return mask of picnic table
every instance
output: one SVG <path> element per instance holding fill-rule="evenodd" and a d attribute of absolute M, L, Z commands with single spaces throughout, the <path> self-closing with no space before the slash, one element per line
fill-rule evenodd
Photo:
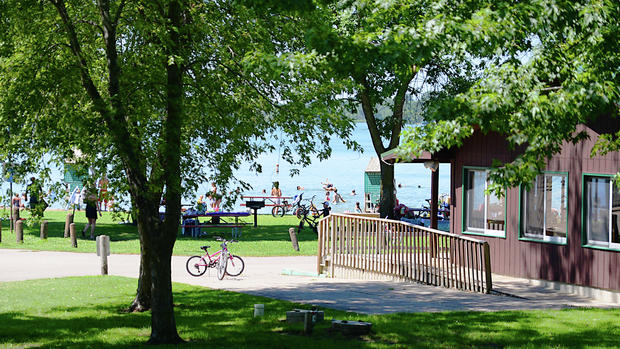
<path fill-rule="evenodd" d="M 183 235 L 190 235 L 193 237 L 198 237 L 203 236 L 202 229 L 223 228 L 231 228 L 233 238 L 237 238 L 241 236 L 241 229 L 247 223 L 239 222 L 239 217 L 246 217 L 251 214 L 248 212 L 222 212 L 218 211 L 216 212 L 195 213 L 183 215 L 181 227 L 183 228 Z M 209 220 L 200 221 L 201 218 L 209 218 Z"/>

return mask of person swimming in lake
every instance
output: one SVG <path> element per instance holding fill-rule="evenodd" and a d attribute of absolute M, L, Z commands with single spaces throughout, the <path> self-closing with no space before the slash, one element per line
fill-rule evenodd
<path fill-rule="evenodd" d="M 304 187 L 298 185 L 296 188 L 298 191 L 301 191 L 305 189 Z"/>
<path fill-rule="evenodd" d="M 362 213 L 361 207 L 360 206 L 360 202 L 356 202 L 354 212 L 357 213 Z"/>
<path fill-rule="evenodd" d="M 334 203 L 338 203 L 341 202 L 345 203 L 346 202 L 340 194 L 339 194 L 337 189 L 335 189 L 334 192 Z M 329 195 L 329 192 L 328 193 Z"/>
<path fill-rule="evenodd" d="M 326 182 L 321 182 L 322 186 L 323 184 L 323 189 L 327 191 L 332 191 L 336 189 L 332 183 L 330 182 L 329 181 L 327 177 L 325 181 Z"/>

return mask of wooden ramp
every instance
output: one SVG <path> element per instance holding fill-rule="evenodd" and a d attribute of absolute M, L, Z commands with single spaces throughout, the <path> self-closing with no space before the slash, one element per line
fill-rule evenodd
<path fill-rule="evenodd" d="M 341 214 L 333 214 L 319 221 L 318 230 L 318 274 L 326 273 L 331 277 L 350 277 L 374 279 L 389 279 L 420 282 L 426 284 L 476 292 L 490 293 L 492 286 L 489 247 L 488 242 L 398 221 Z"/>

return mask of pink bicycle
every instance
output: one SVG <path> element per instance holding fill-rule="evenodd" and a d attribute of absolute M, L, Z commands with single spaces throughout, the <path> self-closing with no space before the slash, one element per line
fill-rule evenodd
<path fill-rule="evenodd" d="M 186 268 L 189 274 L 196 277 L 202 276 L 206 272 L 207 268 L 216 268 L 218 279 L 222 280 L 225 275 L 234 276 L 240 275 L 244 269 L 244 261 L 239 256 L 228 253 L 227 243 L 237 242 L 237 240 L 225 240 L 221 238 L 217 238 L 218 241 L 222 241 L 220 250 L 211 255 L 208 253 L 208 249 L 212 246 L 200 246 L 205 252 L 205 256 L 193 256 L 188 259 L 186 263 Z"/>

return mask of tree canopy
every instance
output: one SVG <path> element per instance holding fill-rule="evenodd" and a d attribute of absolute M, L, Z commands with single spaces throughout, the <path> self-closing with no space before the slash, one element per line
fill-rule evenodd
<path fill-rule="evenodd" d="M 618 117 L 620 102 L 620 30 L 619 25 L 620 5 L 617 1 L 596 0 L 592 1 L 554 1 L 502 2 L 480 9 L 476 15 L 480 35 L 486 35 L 489 49 L 498 51 L 494 61 L 488 61 L 478 81 L 469 88 L 445 98 L 430 111 L 428 123 L 404 131 L 404 143 L 399 150 L 401 157 L 414 156 L 424 150 L 435 152 L 441 149 L 459 145 L 478 128 L 483 132 L 495 131 L 505 135 L 510 145 L 524 147 L 524 152 L 511 163 L 495 165 L 491 172 L 493 183 L 492 190 L 499 194 L 507 187 L 531 183 L 536 175 L 544 169 L 548 157 L 558 152 L 563 142 L 577 142 L 585 135 L 575 132 L 577 125 L 593 122 L 600 116 Z M 620 149 L 619 134 L 607 134 L 600 137 L 593 153 L 602 153 Z M 500 38 L 508 37 L 525 38 L 509 52 Z"/>
<path fill-rule="evenodd" d="M 202 181 L 213 178 L 223 190 L 242 161 L 254 161 L 259 153 L 274 149 L 266 140 L 281 137 L 284 160 L 302 165 L 308 163 L 316 153 L 319 158 L 329 156 L 329 134 L 339 135 L 351 148 L 357 145 L 348 140 L 352 120 L 341 116 L 338 96 L 343 87 L 341 82 L 317 84 L 321 61 L 310 54 L 296 60 L 296 49 L 302 42 L 296 30 L 305 8 L 303 3 L 278 14 L 232 1 L 211 2 L 171 0 L 129 2 L 124 0 L 87 2 L 72 0 L 8 0 L 0 3 L 2 27 L 0 31 L 0 139 L 4 145 L 0 151 L 0 158 L 13 160 L 22 172 L 32 172 L 47 167 L 45 155 L 51 153 L 52 161 L 62 164 L 68 157 L 99 174 L 107 172 L 112 183 L 127 190 L 136 210 L 141 249 L 141 269 L 135 306 L 152 311 L 151 343 L 174 343 L 180 340 L 175 326 L 170 275 L 170 258 L 178 230 L 181 196 L 193 190 Z M 166 213 L 162 222 L 157 211 L 164 198 Z"/>

